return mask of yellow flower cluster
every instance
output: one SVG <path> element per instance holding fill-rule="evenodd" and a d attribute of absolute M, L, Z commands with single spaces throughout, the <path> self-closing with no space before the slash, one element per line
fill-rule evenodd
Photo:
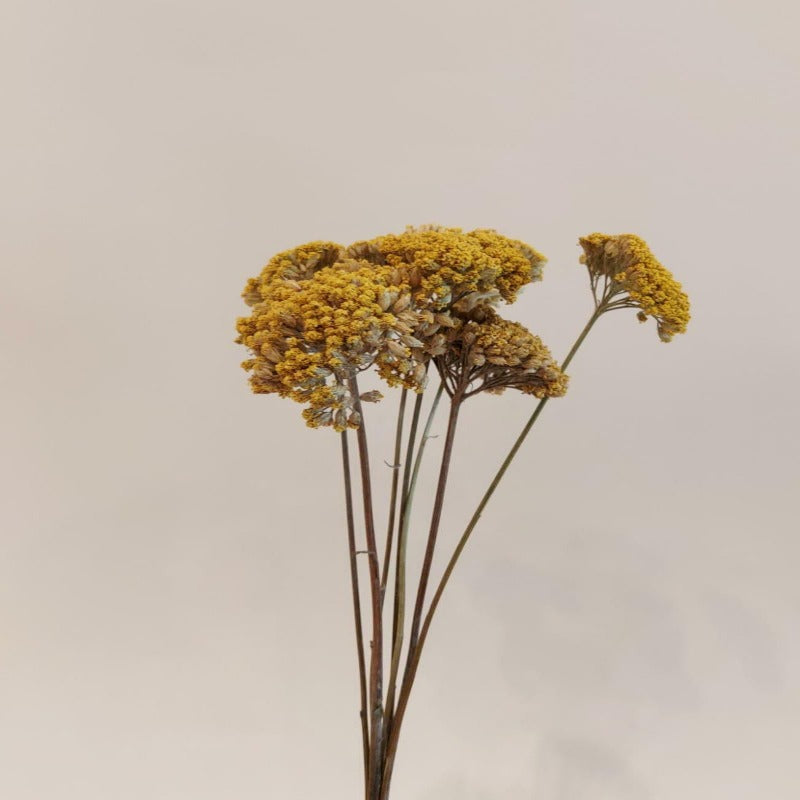
<path fill-rule="evenodd" d="M 658 334 L 662 341 L 669 342 L 675 334 L 685 332 L 690 318 L 689 301 L 681 286 L 672 275 L 654 256 L 644 240 L 633 234 L 610 235 L 599 233 L 593 233 L 579 240 L 584 252 L 581 260 L 587 267 L 592 278 L 602 277 L 608 281 L 608 298 L 625 293 L 625 298 L 613 302 L 610 307 L 629 306 L 639 308 L 639 321 L 645 321 L 648 316 L 656 318 Z"/>
<path fill-rule="evenodd" d="M 347 250 L 351 256 L 368 260 L 376 264 L 389 264 L 401 271 L 414 289 L 415 299 L 421 306 L 440 309 L 451 307 L 458 311 L 467 311 L 479 303 L 494 303 L 502 299 L 509 303 L 514 301 L 520 288 L 526 284 L 541 279 L 545 257 L 526 244 L 503 236 L 492 230 L 480 229 L 465 233 L 461 229 L 435 226 L 408 227 L 404 233 L 380 236 L 374 239 L 355 243 Z"/>
<path fill-rule="evenodd" d="M 264 279 L 258 290 L 263 299 L 255 304 L 251 316 L 237 320 L 238 342 L 251 349 L 254 357 L 243 363 L 243 367 L 251 371 L 250 385 L 255 393 L 276 393 L 310 405 L 303 414 L 311 426 L 330 425 L 339 430 L 359 424 L 352 397 L 347 387 L 348 377 L 378 360 L 385 369 L 401 372 L 409 383 L 424 376 L 411 368 L 411 375 L 406 376 L 396 362 L 408 355 L 407 341 L 416 344 L 410 335 L 415 319 L 413 314 L 404 313 L 410 304 L 409 291 L 387 284 L 387 268 L 377 269 L 371 264 L 350 259 L 320 268 L 309 278 L 298 280 L 271 277 L 268 265 Z"/>
<path fill-rule="evenodd" d="M 284 279 L 296 281 L 311 278 L 316 271 L 337 262 L 341 258 L 344 248 L 336 243 L 324 241 L 314 241 L 277 254 L 267 263 L 258 278 L 250 278 L 242 294 L 243 298 L 248 305 L 253 306 L 265 299 L 271 286 L 277 281 Z"/>
<path fill-rule="evenodd" d="M 359 419 L 350 387 L 352 376 L 373 365 L 385 381 L 420 392 L 425 385 L 428 362 L 444 357 L 468 316 L 503 300 L 512 303 L 523 284 L 540 279 L 544 258 L 529 246 L 486 229 L 464 233 L 459 229 L 428 226 L 345 246 L 318 240 L 278 254 L 270 260 L 257 278 L 249 279 L 242 296 L 253 312 L 237 321 L 238 342 L 249 348 L 253 356 L 241 365 L 251 373 L 250 382 L 255 393 L 275 393 L 309 405 L 303 412 L 309 426 L 358 427 Z M 544 362 L 533 368 L 533 351 L 530 347 L 504 366 L 529 376 L 519 386 L 545 386 L 546 380 L 531 377 L 536 370 L 545 368 Z M 379 399 L 374 392 L 361 397 L 366 401 Z"/>

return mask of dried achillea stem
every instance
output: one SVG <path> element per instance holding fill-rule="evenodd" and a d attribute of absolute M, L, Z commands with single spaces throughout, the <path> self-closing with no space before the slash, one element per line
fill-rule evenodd
<path fill-rule="evenodd" d="M 367 714 L 368 701 L 367 696 L 366 673 L 361 608 L 358 575 L 352 485 L 348 441 L 346 433 L 341 432 L 341 451 L 343 471 L 349 558 L 356 639 L 357 658 L 359 675 L 360 709 L 359 715 L 361 722 L 365 788 L 369 783 L 369 722 Z"/>
<path fill-rule="evenodd" d="M 569 383 L 564 371 L 599 318 L 610 311 L 632 307 L 641 321 L 653 316 L 662 342 L 687 330 L 690 302 L 680 286 L 638 235 L 594 233 L 580 239 L 595 309 L 560 366 L 540 339 L 520 324 L 499 316 L 498 304 L 513 302 L 523 285 L 541 280 L 544 257 L 530 246 L 492 231 L 425 226 L 349 245 L 317 241 L 277 254 L 242 292 L 252 314 L 238 320 L 239 341 L 252 355 L 245 363 L 255 393 L 275 393 L 304 404 L 303 416 L 311 427 L 330 427 L 340 432 L 347 533 L 359 679 L 365 800 L 388 800 L 400 733 L 430 626 L 453 571 L 488 502 L 551 397 L 563 396 Z M 513 388 L 540 400 L 487 488 L 447 564 L 426 609 L 426 601 L 462 404 L 477 393 L 499 394 Z M 394 439 L 388 518 L 382 565 L 379 557 L 368 446 L 363 404 L 381 400 L 381 391 L 358 392 L 358 374 L 372 368 L 388 386 L 401 388 Z M 450 410 L 410 627 L 406 621 L 407 569 L 412 507 L 421 465 L 439 400 L 447 392 Z M 356 431 L 363 505 L 364 545 L 359 548 L 355 523 L 348 438 Z M 371 634 L 369 664 L 367 671 L 360 595 L 358 554 L 366 554 L 370 599 Z M 416 437 L 429 375 L 437 375 L 440 382 L 419 441 Z M 391 636 L 384 636 L 384 600 L 393 591 Z M 409 390 L 416 393 L 408 435 L 404 430 Z M 389 659 L 389 678 L 384 697 L 384 657 Z M 401 676 L 400 663 L 406 645 L 406 662 Z M 405 438 L 405 461 L 399 464 Z"/>
<path fill-rule="evenodd" d="M 394 710 L 396 686 L 404 638 L 405 610 L 405 585 L 407 541 L 411 509 L 422 460 L 427 443 L 431 437 L 431 429 L 441 397 L 444 391 L 444 384 L 440 383 L 430 408 L 419 446 L 415 456 L 413 446 L 414 438 L 413 433 L 409 439 L 409 448 L 406 465 L 410 468 L 413 459 L 414 464 L 408 481 L 404 480 L 405 489 L 400 520 L 396 566 L 395 600 L 390 675 L 387 691 L 386 712 L 387 725 L 391 726 Z"/>
<path fill-rule="evenodd" d="M 403 434 L 403 427 L 405 416 L 405 410 L 408 392 L 407 388 L 403 387 L 401 391 L 401 395 L 397 418 L 395 440 L 394 457 L 391 465 L 392 477 L 390 495 L 389 514 L 381 581 L 381 606 L 383 606 L 389 571 L 394 535 L 399 478 L 400 462 Z"/>
<path fill-rule="evenodd" d="M 366 431 L 361 410 L 357 379 L 353 373 L 348 381 L 356 415 L 360 416 L 357 434 L 363 500 L 372 611 L 372 632 L 369 687 L 370 725 L 369 790 L 371 797 L 377 796 L 381 779 L 382 765 L 380 757 L 383 749 L 383 688 L 382 684 L 383 664 L 383 633 L 380 582 L 380 571 L 375 533 L 369 458 Z"/>
<path fill-rule="evenodd" d="M 400 732 L 421 656 L 433 618 L 445 588 L 461 554 L 484 509 L 547 402 L 549 396 L 545 396 L 540 399 L 533 413 L 521 432 L 481 500 L 466 529 L 456 546 L 440 580 L 424 619 L 419 635 L 414 641 L 414 647 L 409 653 L 403 685 L 400 692 L 387 747 L 384 778 L 386 792 L 380 796 L 381 800 L 388 797 L 388 787 L 390 783 Z M 594 324 L 603 312 L 595 310 L 562 364 L 563 370 L 567 367 Z"/>

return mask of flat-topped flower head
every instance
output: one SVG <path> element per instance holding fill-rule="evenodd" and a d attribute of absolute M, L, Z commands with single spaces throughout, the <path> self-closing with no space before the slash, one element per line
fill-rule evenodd
<path fill-rule="evenodd" d="M 655 318 L 659 337 L 666 343 L 676 334 L 685 332 L 690 318 L 689 301 L 681 286 L 672 275 L 654 256 L 644 240 L 633 234 L 610 235 L 599 233 L 594 233 L 579 239 L 584 252 L 580 259 L 588 268 L 594 291 L 601 279 L 604 284 L 603 300 L 608 302 L 607 308 L 634 307 L 639 309 L 638 319 L 644 321 L 649 317 Z"/>
<path fill-rule="evenodd" d="M 514 388 L 539 398 L 562 396 L 567 392 L 568 379 L 541 340 L 519 323 L 503 319 L 494 309 L 480 309 L 451 333 L 446 351 L 434 361 L 452 394 L 459 386 L 466 388 L 465 397 L 484 391 L 499 395 L 507 388 Z"/>
<path fill-rule="evenodd" d="M 351 256 L 394 267 L 412 287 L 415 301 L 419 306 L 437 310 L 452 308 L 456 310 L 469 310 L 477 304 L 495 304 L 501 300 L 513 303 L 520 288 L 530 282 L 540 279 L 545 258 L 527 244 L 503 236 L 492 230 L 478 230 L 466 233 L 459 228 L 431 226 L 408 227 L 402 234 L 389 234 L 353 244 L 347 251 Z"/>

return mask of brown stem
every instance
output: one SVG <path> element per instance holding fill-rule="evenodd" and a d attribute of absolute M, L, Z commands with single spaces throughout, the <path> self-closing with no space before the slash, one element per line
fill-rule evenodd
<path fill-rule="evenodd" d="M 349 378 L 349 389 L 352 397 L 353 407 L 359 418 L 357 433 L 363 502 L 372 612 L 372 633 L 370 667 L 369 696 L 371 719 L 371 729 L 368 800 L 377 800 L 381 777 L 381 760 L 383 731 L 382 684 L 382 657 L 383 659 L 380 571 L 377 553 L 369 460 L 365 423 L 355 373 Z"/>
<path fill-rule="evenodd" d="M 381 791 L 378 800 L 387 800 L 399 734 L 418 662 L 417 645 L 426 589 L 430 573 L 438 531 L 440 524 L 459 411 L 465 389 L 465 385 L 458 385 L 451 397 L 448 425 L 443 450 L 427 545 L 420 577 L 410 636 L 405 670 L 398 697 L 397 705 L 385 750 Z"/>
<path fill-rule="evenodd" d="M 386 748 L 383 784 L 383 791 L 379 800 L 386 800 L 396 754 L 400 730 L 418 667 L 421 654 L 436 610 L 443 592 L 457 561 L 489 500 L 493 494 L 522 444 L 547 403 L 548 397 L 541 399 L 502 464 L 476 509 L 449 562 L 435 592 L 423 624 L 415 647 L 409 651 L 403 682 L 394 714 Z M 608 298 L 604 297 L 598 305 L 562 363 L 561 368 L 566 369 L 591 329 L 602 314 L 608 310 Z"/>
<path fill-rule="evenodd" d="M 367 715 L 367 696 L 365 660 L 356 549 L 351 474 L 347 433 L 343 431 L 341 435 L 341 450 L 344 479 L 347 529 L 355 627 L 359 676 L 360 700 L 360 712 L 364 769 L 365 798 L 368 790 L 369 770 L 369 731 Z"/>
<path fill-rule="evenodd" d="M 415 605 L 409 642 L 409 661 L 412 652 L 416 646 L 419 632 L 427 585 L 429 579 L 438 531 L 440 524 L 457 422 L 463 394 L 463 387 L 459 387 L 451 398 L 447 431 L 444 444 L 440 469 L 432 513 L 429 534 L 420 577 Z"/>

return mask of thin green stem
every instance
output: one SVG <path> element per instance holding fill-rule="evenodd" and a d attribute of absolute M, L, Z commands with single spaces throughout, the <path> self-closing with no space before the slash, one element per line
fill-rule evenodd
<path fill-rule="evenodd" d="M 387 689 L 386 710 L 386 725 L 390 728 L 394 709 L 396 684 L 404 636 L 405 614 L 405 585 L 407 540 L 414 494 L 423 456 L 427 442 L 431 438 L 430 431 L 445 385 L 440 383 L 428 414 L 409 480 L 406 485 L 401 506 L 400 531 L 398 539 L 395 605 L 396 611 L 389 681 Z M 409 449 L 409 465 L 411 461 L 411 449 Z"/>
<path fill-rule="evenodd" d="M 391 467 L 392 471 L 392 478 L 390 496 L 390 505 L 381 583 L 381 607 L 382 609 L 386 591 L 392 550 L 396 511 L 400 466 L 400 460 L 405 412 L 408 389 L 404 387 L 401 392 L 396 428 L 394 453 Z"/>
<path fill-rule="evenodd" d="M 347 432 L 343 431 L 341 435 L 341 450 L 344 481 L 349 557 L 356 638 L 360 696 L 360 714 L 362 733 L 362 747 L 363 751 L 365 795 L 368 799 L 369 773 L 369 730 L 367 714 L 367 697 L 365 661 L 362 622 L 355 537 L 352 485 Z"/>
<path fill-rule="evenodd" d="M 397 749 L 399 734 L 418 667 L 421 654 L 438 604 L 452 572 L 469 538 L 486 506 L 519 449 L 547 403 L 547 397 L 541 399 L 499 469 L 486 492 L 479 503 L 446 568 L 433 597 L 415 646 L 409 652 L 403 683 L 400 691 L 386 750 L 383 784 L 386 788 L 390 780 Z M 595 323 L 607 308 L 601 303 L 593 313 L 562 363 L 562 370 L 566 368 Z M 388 790 L 381 794 L 381 800 L 388 798 Z"/>
<path fill-rule="evenodd" d="M 468 524 L 446 568 L 426 616 L 425 629 L 427 631 L 439 600 L 456 563 L 465 545 L 481 516 L 486 506 L 533 426 L 550 398 L 544 397 L 539 402 L 515 442 L 479 503 Z M 565 370 L 599 317 L 606 309 L 601 305 L 591 316 L 562 363 L 561 368 Z"/>
<path fill-rule="evenodd" d="M 424 392 L 419 392 L 416 397 L 413 410 L 404 466 L 401 494 L 401 504 L 398 525 L 399 532 L 404 531 L 404 523 L 407 517 L 407 499 L 409 483 L 411 478 L 413 458 L 417 432 L 424 396 Z M 399 549 L 400 545 L 398 542 L 398 556 L 395 560 L 395 590 L 393 608 L 392 642 L 396 641 L 398 626 L 398 617 L 399 607 L 397 589 L 401 576 L 401 561 L 399 557 Z"/>
<path fill-rule="evenodd" d="M 561 364 L 561 369 L 566 370 L 577 351 L 600 316 L 608 310 L 606 304 L 601 304 L 593 313 L 586 324 Z"/>
<path fill-rule="evenodd" d="M 443 507 L 457 423 L 466 384 L 460 383 L 451 396 L 447 430 L 444 443 L 428 538 L 418 585 L 416 601 L 412 621 L 405 669 L 398 697 L 397 712 L 389 732 L 383 762 L 383 776 L 379 800 L 385 800 L 388 795 L 399 732 L 416 670 L 418 636 L 427 585 L 430 573 Z"/>

